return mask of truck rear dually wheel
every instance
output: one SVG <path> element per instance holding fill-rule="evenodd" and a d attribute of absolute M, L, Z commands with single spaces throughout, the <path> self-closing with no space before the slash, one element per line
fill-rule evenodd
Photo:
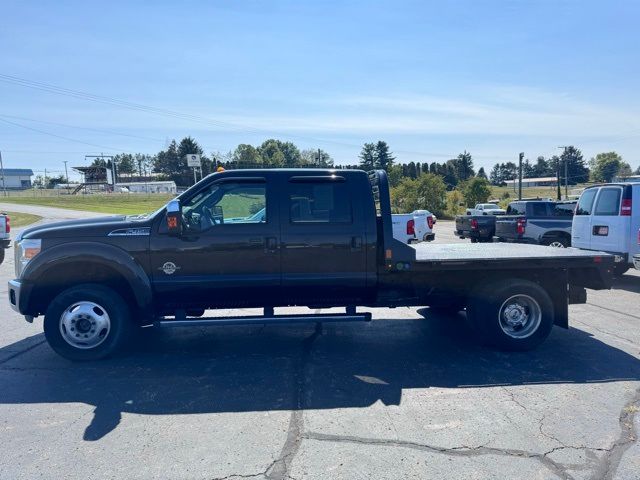
<path fill-rule="evenodd" d="M 482 338 L 488 343 L 504 350 L 521 351 L 531 350 L 541 344 L 549 335 L 554 323 L 554 311 L 552 302 L 546 291 L 536 283 L 530 281 L 511 279 L 490 284 L 475 291 L 467 309 L 468 314 Z"/>
<path fill-rule="evenodd" d="M 47 309 L 44 321 L 44 332 L 49 345 L 60 355 L 70 360 L 79 361 L 97 360 L 115 353 L 131 337 L 132 327 L 129 308 L 121 296 L 113 290 L 102 285 L 84 284 L 67 289 L 56 296 Z"/>

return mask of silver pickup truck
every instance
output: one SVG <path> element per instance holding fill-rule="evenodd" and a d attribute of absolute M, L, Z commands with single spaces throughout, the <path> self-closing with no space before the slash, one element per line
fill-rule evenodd
<path fill-rule="evenodd" d="M 4 213 L 0 213 L 0 264 L 4 261 L 5 255 L 5 249 L 10 248 L 10 220 L 9 216 Z"/>

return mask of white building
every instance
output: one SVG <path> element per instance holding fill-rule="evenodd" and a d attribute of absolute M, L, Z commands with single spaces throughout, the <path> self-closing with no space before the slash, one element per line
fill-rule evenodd
<path fill-rule="evenodd" d="M 32 183 L 31 178 L 34 174 L 31 169 L 9 168 L 3 168 L 4 178 L 2 176 L 2 172 L 0 172 L 0 188 L 15 189 L 28 189 L 32 187 Z M 4 180 L 4 184 L 3 186 L 2 180 Z"/>
<path fill-rule="evenodd" d="M 174 181 L 150 181 L 148 182 L 121 182 L 117 183 L 114 190 L 117 192 L 142 193 L 164 193 L 173 194 L 177 193 L 177 188 Z"/>
<path fill-rule="evenodd" d="M 534 187 L 551 186 L 555 186 L 557 181 L 556 177 L 540 177 L 536 178 L 522 178 L 522 187 Z M 506 180 L 505 182 L 507 186 L 513 186 L 514 184 L 518 185 L 519 181 L 517 178 L 512 180 Z"/>

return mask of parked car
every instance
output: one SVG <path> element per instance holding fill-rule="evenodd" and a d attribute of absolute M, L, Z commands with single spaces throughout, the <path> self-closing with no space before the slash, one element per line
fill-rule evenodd
<path fill-rule="evenodd" d="M 5 212 L 0 215 L 0 264 L 4 261 L 5 255 L 5 249 L 9 248 L 11 243 L 10 238 L 10 218 Z"/>
<path fill-rule="evenodd" d="M 577 202 L 573 201 L 558 202 L 552 201 L 514 201 L 509 204 L 506 215 L 497 218 L 495 224 L 495 236 L 502 242 L 507 242 L 537 244 L 563 248 L 571 246 L 571 231 L 574 210 Z"/>
<path fill-rule="evenodd" d="M 466 211 L 466 215 L 501 215 L 505 214 L 505 210 L 501 208 L 496 204 L 490 203 L 485 203 L 481 204 L 476 204 L 474 208 L 468 208 Z"/>
<path fill-rule="evenodd" d="M 8 302 L 29 322 L 44 314 L 44 336 L 55 352 L 70 360 L 94 360 L 106 357 L 137 338 L 135 328 L 145 325 L 161 328 L 226 325 L 371 321 L 371 312 L 357 312 L 357 306 L 377 307 L 422 306 L 465 308 L 481 339 L 504 350 L 532 350 L 547 338 L 554 325 L 568 329 L 570 303 L 586 303 L 586 288 L 610 289 L 613 259 L 610 255 L 571 249 L 551 249 L 529 245 L 514 245 L 507 249 L 494 245 L 407 245 L 393 238 L 388 178 L 385 171 L 310 169 L 246 169 L 210 174 L 164 207 L 147 216 L 115 216 L 41 225 L 24 230 L 16 239 L 16 278 L 8 282 Z M 321 308 L 342 307 L 345 313 L 277 314 L 273 308 L 293 305 Z M 206 309 L 263 308 L 262 315 L 204 317 Z M 248 219 L 257 208 L 265 208 L 266 221 Z M 227 224 L 225 218 L 247 219 Z"/>
<path fill-rule="evenodd" d="M 640 228 L 640 183 L 611 183 L 586 188 L 581 195 L 577 205 L 572 230 L 572 245 L 581 249 L 602 251 L 614 254 L 616 259 L 615 273 L 620 276 L 633 266 L 634 256 L 640 253 L 640 246 L 637 240 L 637 233 Z"/>
<path fill-rule="evenodd" d="M 424 241 L 431 241 L 435 239 L 435 235 L 433 231 L 434 222 L 432 214 L 426 210 L 417 210 L 408 214 L 392 214 L 393 237 L 398 240 L 406 244 L 417 243 Z"/>
<path fill-rule="evenodd" d="M 455 226 L 456 228 L 454 234 L 461 239 L 470 239 L 472 243 L 481 242 L 492 242 L 495 232 L 496 219 L 500 217 L 496 215 L 493 214 L 489 215 L 476 215 L 472 216 L 466 215 L 460 215 L 455 217 Z"/>

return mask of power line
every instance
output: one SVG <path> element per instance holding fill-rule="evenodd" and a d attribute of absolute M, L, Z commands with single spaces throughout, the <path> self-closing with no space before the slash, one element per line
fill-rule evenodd
<path fill-rule="evenodd" d="M 113 150 L 121 152 L 128 152 L 128 150 L 124 150 L 122 149 L 85 142 L 80 140 L 55 134 L 31 127 L 15 122 L 10 121 L 0 117 L 0 122 L 2 122 L 19 127 L 39 133 L 68 141 L 106 149 Z"/>
<path fill-rule="evenodd" d="M 142 136 L 124 133 L 115 131 L 72 125 L 48 121 L 40 120 L 24 117 L 4 114 L 0 114 L 0 117 L 27 121 L 32 122 L 69 128 L 78 129 L 113 135 L 121 136 L 140 139 L 157 141 L 161 142 L 165 140 L 160 138 Z"/>
<path fill-rule="evenodd" d="M 30 80 L 10 75 L 0 74 L 0 81 L 24 87 L 83 100 L 110 105 L 137 111 L 191 121 L 197 123 L 243 132 L 258 134 L 273 134 L 287 138 L 309 140 L 321 144 L 330 144 L 353 148 L 360 148 L 360 145 L 326 139 L 279 132 L 267 129 L 263 129 L 235 123 L 221 121 L 201 116 L 132 102 L 112 97 L 97 95 L 82 91 L 74 90 L 42 82 Z M 395 150 L 396 153 L 429 157 L 456 158 L 457 154 L 429 152 L 421 152 L 405 150 Z M 507 158 L 490 155 L 476 155 L 476 158 L 490 158 L 494 159 Z"/>

